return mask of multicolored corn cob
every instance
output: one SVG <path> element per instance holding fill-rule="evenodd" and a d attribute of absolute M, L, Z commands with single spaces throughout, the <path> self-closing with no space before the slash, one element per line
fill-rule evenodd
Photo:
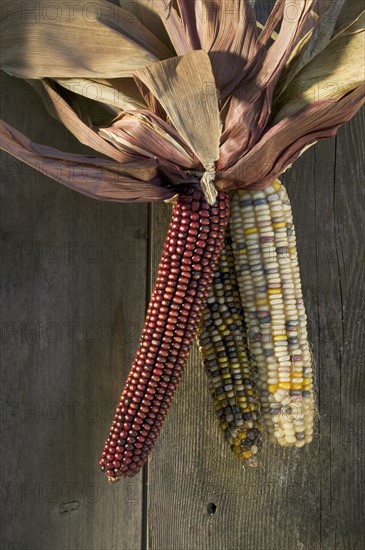
<path fill-rule="evenodd" d="M 262 445 L 261 440 L 261 424 L 259 418 L 259 405 L 257 397 L 257 391 L 254 384 L 252 364 L 248 354 L 246 329 L 243 314 L 235 269 L 229 228 L 227 227 L 224 245 L 216 272 L 214 276 L 213 283 L 201 323 L 199 337 L 199 343 L 206 372 L 208 377 L 209 389 L 212 396 L 215 410 L 226 439 L 235 455 L 249 465 L 257 465 L 256 456 Z"/>
<path fill-rule="evenodd" d="M 232 195 L 230 226 L 236 270 L 248 333 L 248 342 L 251 360 L 257 373 L 256 378 L 263 420 L 272 440 L 284 446 L 293 445 L 300 447 L 312 440 L 314 412 L 313 371 L 306 327 L 306 317 L 303 301 L 291 207 L 285 187 L 277 180 L 261 191 L 235 191 Z"/>
<path fill-rule="evenodd" d="M 119 402 L 109 434 L 99 464 L 111 481 L 136 474 L 146 461 L 169 409 L 198 328 L 224 241 L 224 234 L 229 214 L 229 197 L 224 192 L 219 193 L 216 203 L 212 206 L 207 203 L 202 192 L 195 190 L 186 195 L 180 195 L 173 209 L 172 218 L 168 231 L 153 293 L 151 298 L 139 346 Z"/>
<path fill-rule="evenodd" d="M 296 337 L 299 338 L 301 345 L 300 349 L 302 357 L 302 374 L 303 378 L 302 393 L 302 397 L 303 401 L 302 405 L 303 413 L 304 430 L 305 436 L 297 446 L 301 446 L 312 441 L 315 410 L 315 397 L 313 385 L 314 377 L 312 358 L 308 339 L 307 328 L 307 320 L 301 288 L 301 279 L 297 251 L 295 229 L 290 201 L 285 186 L 281 185 L 278 190 L 279 197 L 282 201 L 287 228 L 288 246 L 288 254 L 292 268 L 293 277 L 295 286 L 298 291 L 296 295 L 296 303 L 298 315 L 298 327 L 296 330 L 295 325 L 288 325 L 287 330 L 289 337 L 289 345 L 293 346 Z M 300 357 L 295 357 L 294 363 L 300 363 Z"/>

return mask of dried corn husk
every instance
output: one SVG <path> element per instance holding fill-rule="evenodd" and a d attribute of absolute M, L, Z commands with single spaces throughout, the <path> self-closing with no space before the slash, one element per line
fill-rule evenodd
<path fill-rule="evenodd" d="M 335 26 L 334 35 L 347 29 L 347 27 L 351 25 L 358 20 L 360 16 L 364 13 L 365 9 L 364 2 L 361 0 L 346 0 L 342 7 L 342 9 L 337 19 Z"/>
<path fill-rule="evenodd" d="M 210 200 L 214 199 L 213 181 L 219 189 L 262 187 L 285 171 L 303 151 L 320 139 L 334 135 L 342 124 L 351 118 L 364 102 L 363 28 L 362 5 L 358 0 L 278 0 L 260 33 L 251 3 L 247 0 L 194 0 L 157 0 L 151 4 L 146 0 L 133 3 L 121 0 L 120 8 L 107 0 L 98 0 L 91 5 L 83 0 L 73 7 L 72 22 L 67 19 L 68 2 L 60 1 L 61 14 L 53 19 L 42 17 L 42 11 L 50 6 L 43 0 L 32 5 L 40 14 L 37 21 L 22 16 L 22 2 L 13 2 L 2 19 L 2 68 L 12 74 L 32 80 L 51 114 L 56 117 L 83 143 L 111 159 L 112 166 L 95 157 L 74 157 L 31 142 L 6 124 L 4 149 L 33 166 L 47 165 L 53 157 L 66 164 L 81 162 L 72 179 L 53 171 L 51 177 L 79 191 L 108 200 L 169 200 L 181 187 L 201 182 Z M 81 174 L 84 166 L 98 166 L 103 184 L 87 186 Z M 114 186 L 111 175 L 117 172 L 127 179 Z M 134 170 L 138 164 L 154 168 L 151 174 Z M 80 31 L 74 48 L 75 30 Z"/>
<path fill-rule="evenodd" d="M 139 19 L 138 20 L 157 37 L 173 51 L 171 40 L 159 15 L 159 8 L 156 1 L 146 0 L 135 0 L 132 2 L 129 0 L 119 0 L 119 5 Z"/>
<path fill-rule="evenodd" d="M 142 96 L 139 91 L 134 79 L 130 78 L 100 79 L 72 78 L 62 79 L 57 77 L 56 82 L 71 92 L 78 94 L 87 98 L 107 105 L 112 108 L 111 111 L 117 114 L 121 111 L 145 109 L 147 106 Z"/>
<path fill-rule="evenodd" d="M 260 189 L 267 185 L 280 174 L 284 172 L 309 146 L 321 139 L 335 135 L 339 127 L 350 119 L 359 109 L 364 102 L 364 88 L 358 88 L 350 93 L 343 96 L 309 105 L 299 113 L 286 117 L 267 131 L 263 137 L 234 167 L 231 177 L 227 178 L 227 171 L 219 172 L 218 177 L 222 179 L 218 184 L 219 189 L 233 189 L 238 187 L 240 181 L 245 181 L 245 187 Z M 276 159 L 274 163 L 266 161 L 272 155 Z M 289 135 L 291 144 L 286 147 Z"/>
<path fill-rule="evenodd" d="M 158 157 L 166 160 L 172 163 L 175 161 L 180 166 L 186 169 L 198 169 L 200 163 L 195 161 L 193 153 L 184 146 L 178 133 L 173 131 L 171 127 L 154 115 L 150 113 L 142 111 L 138 114 L 123 113 L 113 121 L 110 126 L 99 129 L 99 134 L 112 143 L 118 148 L 130 150 L 132 147 L 135 152 L 147 157 L 155 158 Z"/>
<path fill-rule="evenodd" d="M 22 134 L 3 121 L 0 121 L 1 143 L 2 149 L 51 178 L 81 193 L 96 199 L 119 201 L 129 201 L 164 200 L 172 197 L 176 191 L 163 188 L 157 172 L 157 162 L 152 159 L 128 163 L 123 165 L 115 161 L 88 156 L 61 152 L 53 148 L 33 143 Z"/>
<path fill-rule="evenodd" d="M 299 58 L 300 62 L 295 68 L 302 67 L 292 79 L 293 72 L 288 78 L 292 81 L 274 104 L 276 115 L 274 120 L 278 121 L 291 114 L 299 111 L 306 105 L 333 98 L 355 89 L 361 85 L 364 79 L 365 69 L 365 19 L 362 15 L 362 18 L 347 28 L 346 32 L 341 33 L 330 40 L 326 48 L 313 56 L 310 61 L 303 65 L 301 53 Z"/>
<path fill-rule="evenodd" d="M 135 74 L 136 79 L 142 81 L 157 99 L 166 112 L 174 127 L 196 155 L 205 167 L 219 158 L 220 121 L 219 116 L 219 110 L 216 87 L 208 55 L 203 50 L 198 50 L 181 57 L 177 57 L 157 63 L 139 70 Z M 194 132 L 190 131 L 194 126 Z"/>
<path fill-rule="evenodd" d="M 91 3 L 85 0 L 74 3 L 61 0 L 51 5 L 45 0 L 26 2 L 16 1 L 5 4 L 1 28 L 2 67 L 9 73 L 19 77 L 31 79 L 49 77 L 61 78 L 74 77 L 105 78 L 118 78 L 122 76 L 131 76 L 136 68 L 173 55 L 171 51 L 161 40 L 145 27 L 131 11 L 114 5 L 106 0 L 96 0 Z"/>
<path fill-rule="evenodd" d="M 281 84 L 280 91 L 287 87 L 298 72 L 305 66 L 328 45 L 335 27 L 336 19 L 340 12 L 346 0 L 339 0 L 336 2 L 332 2 L 327 6 L 323 15 L 316 26 L 311 29 L 302 39 L 294 49 L 287 63 L 286 70 L 281 76 Z M 279 95 L 279 90 L 277 90 L 277 95 Z"/>

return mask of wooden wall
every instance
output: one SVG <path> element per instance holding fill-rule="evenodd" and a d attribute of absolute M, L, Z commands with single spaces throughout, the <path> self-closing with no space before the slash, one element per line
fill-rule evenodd
<path fill-rule="evenodd" d="M 0 217 L 1 241 L 1 318 L 0 322 L 1 384 L 1 549 L 6 550 L 128 550 L 151 548 L 155 550 L 359 550 L 365 546 L 362 510 L 364 494 L 364 312 L 364 158 L 361 142 L 364 138 L 364 115 L 360 113 L 337 137 L 311 148 L 283 178 L 293 202 L 310 339 L 313 346 L 320 415 L 313 444 L 304 450 L 266 448 L 258 470 L 245 469 L 231 455 L 218 428 L 197 348 L 193 350 L 183 381 L 147 468 L 134 478 L 110 487 L 96 466 L 119 393 L 136 349 L 150 287 L 160 255 L 170 209 L 165 205 L 101 203 L 74 193 L 7 155 L 1 154 Z M 2 117 L 37 142 L 72 151 L 85 151 L 60 124 L 50 118 L 27 84 L 2 74 L 3 104 Z"/>

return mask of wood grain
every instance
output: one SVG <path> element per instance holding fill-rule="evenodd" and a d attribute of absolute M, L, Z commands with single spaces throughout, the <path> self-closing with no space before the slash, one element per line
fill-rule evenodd
<path fill-rule="evenodd" d="M 342 129 L 337 138 L 321 143 L 307 152 L 283 178 L 291 198 L 296 224 L 305 302 L 307 307 L 310 339 L 313 347 L 320 412 L 314 442 L 306 449 L 282 449 L 266 446 L 258 470 L 245 469 L 233 457 L 218 429 L 197 347 L 193 350 L 184 378 L 149 465 L 148 479 L 149 547 L 157 550 L 230 550 L 254 548 L 259 550 L 360 549 L 364 543 L 361 518 L 361 502 L 364 496 L 363 469 L 364 433 L 364 408 L 361 359 L 364 349 L 364 339 L 361 330 L 361 303 L 364 297 L 363 282 L 363 193 L 361 188 L 364 160 L 361 151 L 361 114 L 346 128 Z M 160 255 L 163 240 L 160 230 L 168 216 L 166 207 L 153 205 L 153 249 L 155 258 Z M 157 266 L 154 258 L 151 269 Z"/>
<path fill-rule="evenodd" d="M 365 434 L 364 353 L 364 173 L 364 111 L 333 139 L 311 148 L 283 178 L 293 204 L 309 329 L 315 363 L 319 413 L 315 439 L 308 449 L 279 449 L 266 445 L 259 469 L 246 469 L 232 457 L 216 422 L 198 350 L 194 348 L 180 388 L 147 467 L 139 476 L 110 487 L 98 471 L 97 462 L 121 388 L 135 351 L 153 278 L 156 271 L 171 209 L 168 205 L 120 204 L 98 203 L 72 192 L 8 156 L 1 154 L 0 217 L 1 239 L 0 318 L 1 448 L 1 549 L 8 550 L 182 550 L 361 550 L 365 545 L 363 523 Z M 70 151 L 86 151 L 60 124 L 50 118 L 28 85 L 2 74 L 2 117 L 35 140 Z M 260 8 L 268 10 L 270 2 L 262 2 Z"/>
<path fill-rule="evenodd" d="M 142 543 L 142 475 L 112 487 L 100 472 L 97 463 L 114 413 L 114 409 L 136 348 L 145 313 L 148 240 L 148 205 L 101 203 L 82 196 L 41 175 L 4 153 L 1 157 L 2 170 L 0 219 L 1 229 L 1 391 L 2 411 L 1 434 L 1 548 L 5 550 L 93 549 L 98 550 L 139 549 Z M 2 74 L 2 88 L 5 92 L 3 117 L 35 140 L 69 150 L 85 152 L 60 124 L 50 118 L 27 84 Z"/>

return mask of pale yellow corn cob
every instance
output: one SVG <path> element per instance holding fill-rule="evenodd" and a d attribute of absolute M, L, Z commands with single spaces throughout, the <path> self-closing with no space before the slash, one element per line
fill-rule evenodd
<path fill-rule="evenodd" d="M 307 332 L 307 319 L 302 294 L 300 272 L 297 253 L 295 229 L 290 201 L 286 190 L 284 186 L 280 185 L 278 193 L 283 205 L 286 223 L 287 223 L 288 249 L 288 253 L 295 283 L 295 288 L 300 291 L 296 294 L 299 325 L 297 332 L 294 326 L 289 332 L 292 337 L 298 336 L 300 339 L 303 358 L 303 369 L 302 367 L 303 381 L 302 404 L 299 399 L 299 403 L 303 408 L 304 433 L 307 435 L 307 441 L 304 437 L 302 445 L 306 442 L 310 442 L 313 434 L 313 428 L 315 408 L 315 401 L 313 387 L 313 380 L 314 374 Z"/>
<path fill-rule="evenodd" d="M 208 380 L 209 388 L 212 397 L 215 410 L 225 437 L 236 457 L 253 466 L 257 463 L 256 456 L 261 447 L 261 425 L 259 417 L 259 406 L 257 396 L 257 391 L 254 385 L 252 365 L 248 355 L 246 331 L 232 252 L 229 228 L 226 232 L 225 244 L 221 254 L 219 265 L 215 273 L 214 280 L 200 326 L 199 343 Z"/>
<path fill-rule="evenodd" d="M 263 420 L 271 439 L 284 446 L 293 445 L 300 447 L 311 441 L 313 433 L 314 403 L 313 386 L 313 372 L 306 328 L 306 318 L 303 302 L 291 208 L 284 186 L 277 180 L 261 191 L 235 191 L 232 196 L 230 225 L 237 276 L 248 334 L 248 343 L 251 360 L 254 364 Z"/>

